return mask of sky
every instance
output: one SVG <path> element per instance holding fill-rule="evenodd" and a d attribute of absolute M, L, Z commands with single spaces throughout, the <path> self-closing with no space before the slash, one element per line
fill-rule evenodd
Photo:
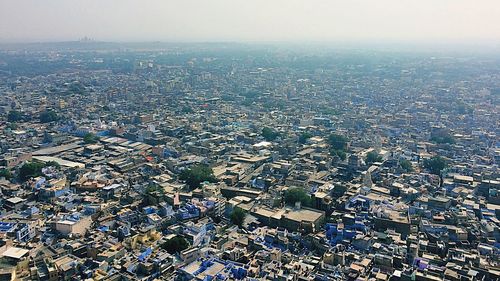
<path fill-rule="evenodd" d="M 377 41 L 474 42 L 479 41 L 500 43 L 500 0 L 0 0 L 0 42 L 73 41 L 86 36 L 99 41 L 172 41 L 176 42 L 237 41 L 251 42 L 256 41 L 305 41 L 324 42 L 347 41 Z"/>

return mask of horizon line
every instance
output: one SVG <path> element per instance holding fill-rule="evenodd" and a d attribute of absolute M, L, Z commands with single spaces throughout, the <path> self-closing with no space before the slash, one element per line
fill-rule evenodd
<path fill-rule="evenodd" d="M 476 54 L 491 53 L 500 54 L 500 40 L 458 40 L 453 39 L 435 40 L 395 39 L 349 39 L 327 40 L 100 40 L 96 40 L 86 36 L 75 40 L 48 40 L 4 41 L 0 38 L 0 46 L 6 47 L 10 46 L 15 47 L 43 45 L 47 46 L 51 44 L 114 44 L 118 45 L 123 44 L 139 44 L 204 45 L 230 44 L 239 45 L 256 45 L 307 47 L 321 47 L 325 48 L 332 47 L 355 49 L 371 49 L 374 51 L 398 51 L 419 53 L 422 52 L 441 52 L 445 51 L 452 52 L 478 53 Z"/>

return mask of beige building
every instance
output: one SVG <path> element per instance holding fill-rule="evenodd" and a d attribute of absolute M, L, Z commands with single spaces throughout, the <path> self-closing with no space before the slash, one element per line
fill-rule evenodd
<path fill-rule="evenodd" d="M 90 229 L 91 224 L 92 220 L 90 216 L 84 216 L 86 217 L 82 217 L 77 221 L 64 219 L 64 220 L 57 221 L 55 224 L 56 231 L 60 232 L 61 234 L 66 235 L 73 234 L 84 235 L 88 229 Z"/>

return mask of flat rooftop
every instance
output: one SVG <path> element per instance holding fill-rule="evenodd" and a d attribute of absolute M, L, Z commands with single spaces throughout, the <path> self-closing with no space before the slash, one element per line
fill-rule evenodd
<path fill-rule="evenodd" d="M 80 144 L 75 142 L 76 143 L 71 143 L 58 146 L 50 147 L 41 149 L 33 152 L 32 154 L 33 156 L 38 155 L 52 155 L 60 153 L 65 151 L 74 149 L 82 146 Z"/>
<path fill-rule="evenodd" d="M 299 222 L 303 221 L 310 222 L 314 222 L 320 219 L 323 215 L 323 213 L 307 209 L 301 209 L 297 210 L 292 210 L 288 213 L 284 213 L 284 217 L 293 221 Z"/>
<path fill-rule="evenodd" d="M 47 156 L 33 156 L 33 159 L 43 162 L 48 162 L 53 161 L 57 163 L 62 166 L 70 168 L 84 168 L 86 164 L 77 162 L 70 161 L 55 157 Z"/>
<path fill-rule="evenodd" d="M 15 259 L 19 259 L 29 253 L 29 250 L 28 250 L 21 248 L 13 247 L 11 247 L 9 248 L 1 254 L 2 256 L 11 258 Z"/>

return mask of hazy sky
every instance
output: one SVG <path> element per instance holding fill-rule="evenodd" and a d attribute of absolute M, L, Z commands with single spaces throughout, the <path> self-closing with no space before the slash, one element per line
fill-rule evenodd
<path fill-rule="evenodd" d="M 500 42 L 500 0 L 0 0 L 0 41 L 40 41 L 75 40 L 86 36 L 102 41 L 283 41 L 395 40 L 412 41 L 480 41 Z"/>

